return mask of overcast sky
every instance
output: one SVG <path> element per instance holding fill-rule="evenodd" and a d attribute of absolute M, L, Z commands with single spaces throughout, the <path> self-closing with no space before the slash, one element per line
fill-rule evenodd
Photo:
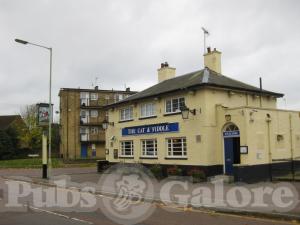
<path fill-rule="evenodd" d="M 209 0 L 205 1 L 195 0 L 159 0 L 155 1 L 147 0 L 11 0 L 0 0 L 0 115 L 18 113 L 23 105 L 48 101 L 49 65 L 49 54 L 46 50 L 31 46 L 15 43 L 13 39 L 18 38 L 53 47 L 53 101 L 57 110 L 59 105 L 58 93 L 60 88 L 66 87 L 75 88 L 91 88 L 97 77 L 97 84 L 102 89 L 124 89 L 126 85 L 138 91 L 157 83 L 157 69 L 161 62 L 168 61 L 170 65 L 176 68 L 179 75 L 203 68 L 203 40 L 202 25 L 211 33 L 207 41 L 211 47 L 215 47 L 222 52 L 222 71 L 224 75 L 258 86 L 258 78 L 262 76 L 264 89 L 284 93 L 286 101 L 279 100 L 280 108 L 300 109 L 300 1 L 296 0 L 263 0 L 253 1 Z"/>

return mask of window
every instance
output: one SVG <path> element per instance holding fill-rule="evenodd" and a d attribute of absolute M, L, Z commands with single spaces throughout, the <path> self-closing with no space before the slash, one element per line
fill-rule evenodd
<path fill-rule="evenodd" d="M 115 94 L 114 97 L 114 101 L 117 102 L 123 100 L 124 98 L 123 94 Z"/>
<path fill-rule="evenodd" d="M 121 109 L 120 112 L 120 120 L 123 121 L 132 120 L 133 118 L 133 109 L 132 107 L 128 107 L 128 108 Z"/>
<path fill-rule="evenodd" d="M 89 93 L 87 92 L 80 92 L 80 98 L 83 99 L 88 99 L 89 97 Z"/>
<path fill-rule="evenodd" d="M 91 134 L 98 134 L 98 128 L 96 127 L 91 127 Z"/>
<path fill-rule="evenodd" d="M 98 111 L 96 110 L 91 110 L 91 117 L 98 117 Z"/>
<path fill-rule="evenodd" d="M 91 93 L 91 100 L 97 100 L 98 98 L 98 94 L 96 93 Z"/>
<path fill-rule="evenodd" d="M 185 100 L 182 96 L 181 98 L 177 98 L 171 99 L 166 100 L 166 113 L 173 113 L 180 112 L 181 108 L 185 105 Z"/>
<path fill-rule="evenodd" d="M 157 140 L 155 139 L 151 139 L 147 140 L 142 140 L 142 155 L 146 157 L 153 157 L 157 156 Z"/>
<path fill-rule="evenodd" d="M 141 107 L 141 117 L 143 118 L 148 117 L 155 116 L 155 104 L 153 103 L 145 103 L 147 104 L 142 104 Z"/>
<path fill-rule="evenodd" d="M 121 141 L 121 151 L 120 155 L 123 156 L 128 157 L 133 156 L 133 141 Z"/>
<path fill-rule="evenodd" d="M 88 134 L 88 129 L 85 127 L 81 127 L 80 130 L 80 134 Z"/>
<path fill-rule="evenodd" d="M 186 138 L 184 137 L 182 138 L 168 138 L 167 141 L 168 156 L 171 157 L 179 158 L 186 157 L 187 153 L 186 142 Z"/>
<path fill-rule="evenodd" d="M 85 117 L 89 115 L 88 114 L 86 110 L 81 110 L 80 113 L 81 118 L 87 118 Z"/>

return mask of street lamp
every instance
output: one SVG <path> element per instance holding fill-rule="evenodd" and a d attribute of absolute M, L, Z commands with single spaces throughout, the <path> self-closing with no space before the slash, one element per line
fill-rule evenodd
<path fill-rule="evenodd" d="M 50 69 L 49 86 L 49 126 L 48 135 L 49 139 L 48 150 L 48 160 L 49 168 L 51 168 L 51 139 L 52 135 L 51 132 L 52 130 L 51 125 L 53 116 L 52 109 L 51 90 L 52 92 L 52 48 L 37 44 L 33 43 L 23 40 L 19 39 L 15 39 L 16 42 L 22 44 L 27 45 L 27 44 L 43 48 L 49 50 L 50 54 Z"/>
<path fill-rule="evenodd" d="M 196 115 L 196 109 L 194 109 L 190 110 L 185 104 L 179 109 L 181 110 L 182 118 L 184 119 L 188 119 L 189 117 L 189 113 L 193 113 L 191 114 Z"/>

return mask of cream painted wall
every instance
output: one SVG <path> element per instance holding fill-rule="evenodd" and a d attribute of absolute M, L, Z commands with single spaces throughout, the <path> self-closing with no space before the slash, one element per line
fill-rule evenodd
<path fill-rule="evenodd" d="M 225 115 L 231 115 L 231 122 L 237 125 L 240 130 L 240 146 L 244 145 L 248 146 L 248 154 L 241 155 L 241 165 L 251 165 L 268 163 L 284 159 L 286 160 L 291 158 L 300 160 L 300 116 L 299 112 L 273 109 L 248 107 L 241 107 L 229 109 L 219 106 L 217 110 L 218 112 L 218 117 L 219 121 L 225 122 Z M 277 135 L 283 135 L 283 141 L 277 141 Z M 267 123 L 267 114 L 270 115 L 271 120 Z"/>
<path fill-rule="evenodd" d="M 276 98 L 262 97 L 262 104 L 265 109 L 259 108 L 260 103 L 260 99 L 249 94 L 236 92 L 230 93 L 226 90 L 212 89 L 208 88 L 199 90 L 180 93 L 153 99 L 145 100 L 132 104 L 134 111 L 133 116 L 135 120 L 128 122 L 119 122 L 120 118 L 119 111 L 122 106 L 109 110 L 109 118 L 110 122 L 114 122 L 114 126 L 109 126 L 106 133 L 106 148 L 109 149 L 109 154 L 105 157 L 111 162 L 138 162 L 155 164 L 200 165 L 222 165 L 224 160 L 223 138 L 222 133 L 224 126 L 229 121 L 225 121 L 225 114 L 231 114 L 231 122 L 235 123 L 240 129 L 240 144 L 249 146 L 248 155 L 241 155 L 241 165 L 248 165 L 268 163 L 268 151 L 267 124 L 265 121 L 266 112 L 270 114 L 272 118 L 270 125 L 271 132 L 283 132 L 287 134 L 285 140 L 287 150 L 275 150 L 274 134 L 271 141 L 272 157 L 283 158 L 290 157 L 290 148 L 288 148 L 290 141 L 288 134 L 289 132 L 289 115 L 292 114 L 293 126 L 293 136 L 299 133 L 299 139 L 298 150 L 295 149 L 295 156 L 300 154 L 300 121 L 298 112 L 280 111 L 276 110 Z M 121 132 L 122 128 L 143 125 L 164 123 L 167 122 L 179 122 L 180 131 L 177 133 L 170 133 L 132 136 L 122 137 Z M 191 109 L 196 109 L 196 116 L 190 114 L 188 120 L 183 120 L 181 114 L 164 116 L 165 110 L 165 100 L 171 97 L 185 97 L 186 105 Z M 164 140 L 169 137 L 186 137 L 187 141 L 187 160 L 166 160 L 167 153 L 166 140 Z M 141 153 L 141 139 L 157 139 L 158 145 L 158 159 L 140 159 Z M 121 140 L 134 140 L 134 159 L 114 159 L 113 154 L 114 149 L 119 149 Z M 140 105 L 148 101 L 155 102 L 157 117 L 155 118 L 140 120 Z M 196 138 L 197 134 L 201 136 L 201 141 L 197 143 Z M 251 115 L 250 117 L 250 111 L 258 111 Z M 261 137 L 259 144 L 257 136 Z M 296 141 L 293 146 L 297 146 Z M 115 137 L 113 141 L 111 137 Z"/>

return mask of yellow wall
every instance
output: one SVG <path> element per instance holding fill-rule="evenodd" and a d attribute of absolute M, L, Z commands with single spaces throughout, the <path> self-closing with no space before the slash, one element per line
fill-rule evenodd
<path fill-rule="evenodd" d="M 284 150 L 277 150 L 275 147 L 274 134 L 271 141 L 272 158 L 285 158 L 290 157 L 289 120 L 289 115 L 292 114 L 293 134 L 295 137 L 300 134 L 300 120 L 298 112 L 280 111 L 276 110 L 276 98 L 262 97 L 262 103 L 263 109 L 259 107 L 260 103 L 260 99 L 251 94 L 235 92 L 231 93 L 225 90 L 205 88 L 200 90 L 178 93 L 167 96 L 163 96 L 159 99 L 153 99 L 143 100 L 132 104 L 134 111 L 133 116 L 135 120 L 128 122 L 119 122 L 120 119 L 119 110 L 127 105 L 120 106 L 109 110 L 109 118 L 110 122 L 115 122 L 113 126 L 110 125 L 106 133 L 106 148 L 109 149 L 109 155 L 106 156 L 110 162 L 133 162 L 187 165 L 223 165 L 223 138 L 222 133 L 225 125 L 229 122 L 224 120 L 227 113 L 231 115 L 231 122 L 235 123 L 240 129 L 240 144 L 249 146 L 248 155 L 241 155 L 241 164 L 246 165 L 259 164 L 268 162 L 267 141 L 267 124 L 265 121 L 266 112 L 270 114 L 272 118 L 270 125 L 271 133 L 282 132 L 287 136 L 283 138 L 286 144 Z M 152 134 L 122 137 L 121 132 L 122 128 L 143 125 L 164 123 L 166 122 L 179 122 L 179 132 L 175 133 Z M 169 137 L 186 137 L 187 143 L 187 160 L 166 160 L 167 153 L 166 140 L 164 140 Z M 185 103 L 191 109 L 196 109 L 196 115 L 189 114 L 189 119 L 183 120 L 181 114 L 164 116 L 165 106 L 165 100 L 170 97 L 185 97 Z M 158 159 L 140 159 L 141 153 L 141 139 L 157 139 L 158 145 Z M 113 159 L 113 149 L 120 149 L 120 140 L 134 140 L 134 159 Z M 140 114 L 140 105 L 148 101 L 156 103 L 156 108 L 157 118 L 139 120 Z M 260 132 L 264 135 L 263 140 L 263 144 L 257 142 L 257 136 Z M 300 156 L 300 147 L 296 148 L 297 143 L 294 140 L 295 156 Z M 254 114 L 254 121 L 249 122 L 251 110 L 257 110 Z M 257 159 L 257 150 L 262 151 L 261 159 Z M 197 135 L 201 135 L 201 141 L 197 142 Z M 261 150 L 256 147 L 260 145 L 264 145 Z M 298 146 L 300 146 L 300 137 Z"/>

